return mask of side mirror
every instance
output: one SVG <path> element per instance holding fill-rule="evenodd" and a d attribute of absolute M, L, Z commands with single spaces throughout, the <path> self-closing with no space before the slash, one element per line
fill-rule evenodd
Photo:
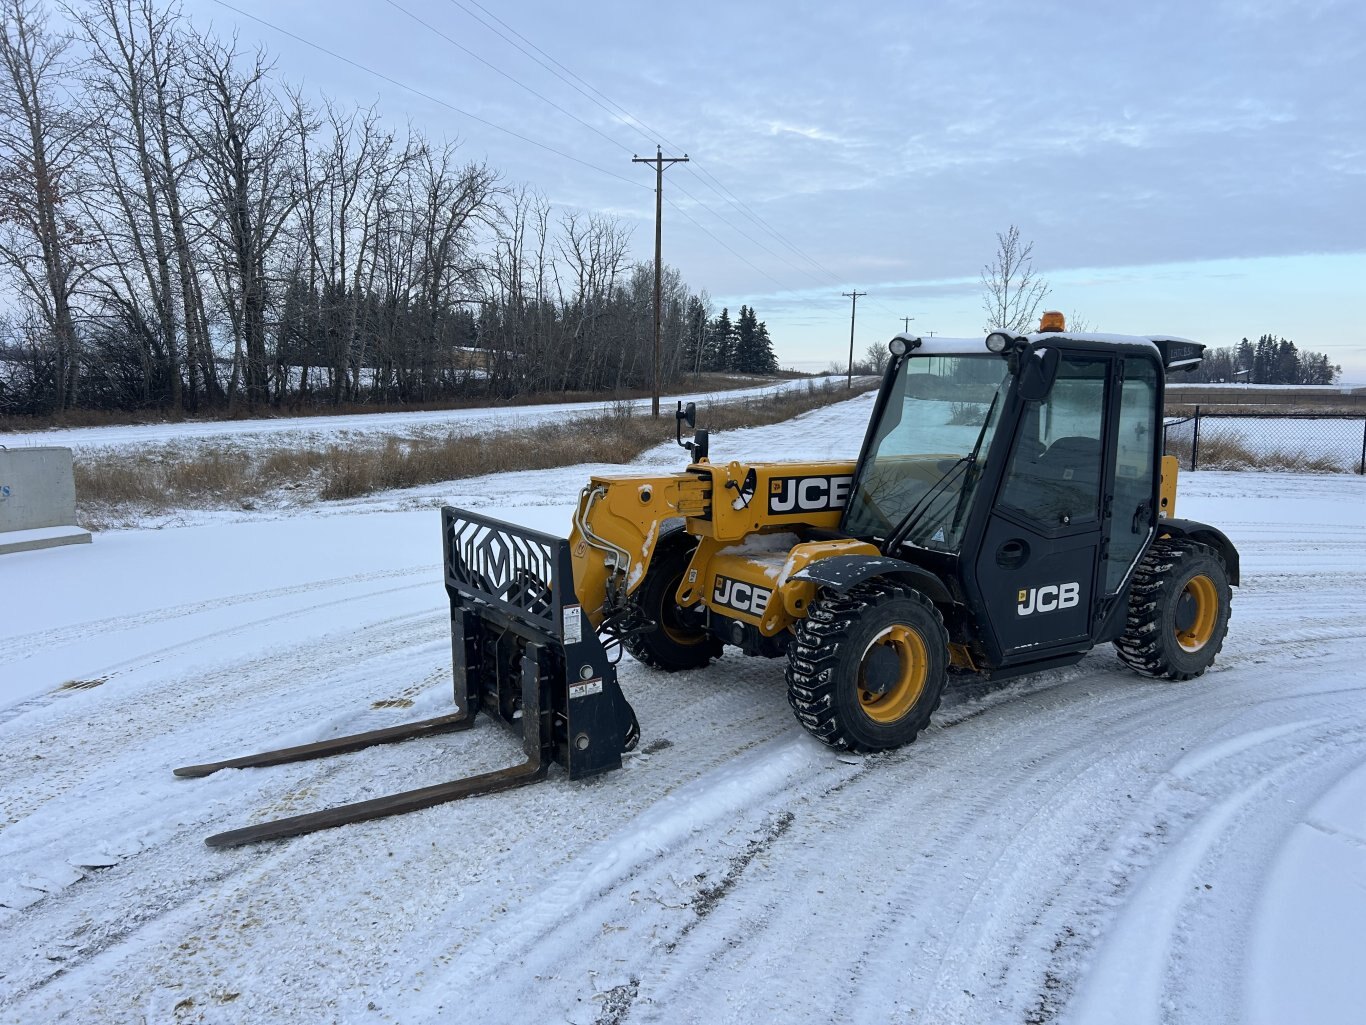
<path fill-rule="evenodd" d="M 1049 347 L 1030 352 L 1023 363 L 1020 370 L 1018 389 L 1020 397 L 1027 401 L 1042 401 L 1049 393 L 1056 377 L 1060 361 L 1060 350 Z"/>
<path fill-rule="evenodd" d="M 709 438 L 706 430 L 699 431 L 695 429 L 696 419 L 696 406 L 694 402 L 689 402 L 685 405 L 679 400 L 676 411 L 676 441 L 682 447 L 690 451 L 694 462 L 702 462 L 707 459 Z M 682 430 L 685 422 L 689 429 L 694 429 L 694 440 L 686 442 L 682 440 Z"/>

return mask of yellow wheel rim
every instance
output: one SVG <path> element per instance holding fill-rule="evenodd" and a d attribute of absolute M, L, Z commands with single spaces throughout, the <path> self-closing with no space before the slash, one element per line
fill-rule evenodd
<path fill-rule="evenodd" d="M 1218 617 L 1219 602 L 1217 589 L 1214 583 L 1207 575 L 1197 575 L 1187 582 L 1177 601 L 1182 601 L 1188 596 L 1194 603 L 1195 615 L 1188 628 L 1176 630 L 1177 641 L 1181 648 L 1189 652 L 1195 652 L 1204 647 L 1212 638 Z"/>
<path fill-rule="evenodd" d="M 864 657 L 865 665 L 872 651 L 880 646 L 891 650 L 897 659 L 898 669 L 896 679 L 884 693 L 878 694 L 866 689 L 863 667 L 859 673 L 859 699 L 862 710 L 874 723 L 885 724 L 896 722 L 908 714 L 924 692 L 928 674 L 928 659 L 925 643 L 918 632 L 904 625 L 896 625 L 888 628 L 872 641 Z"/>

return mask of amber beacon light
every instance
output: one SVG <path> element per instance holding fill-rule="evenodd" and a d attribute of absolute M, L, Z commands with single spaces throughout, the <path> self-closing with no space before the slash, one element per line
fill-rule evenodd
<path fill-rule="evenodd" d="M 1042 314 L 1039 332 L 1059 331 L 1057 332 L 1066 331 L 1064 314 L 1058 311 L 1047 311 Z"/>

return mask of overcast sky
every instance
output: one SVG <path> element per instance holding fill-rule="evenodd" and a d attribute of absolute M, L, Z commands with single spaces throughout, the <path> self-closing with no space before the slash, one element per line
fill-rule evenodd
<path fill-rule="evenodd" d="M 664 259 L 720 305 L 750 304 L 769 326 L 781 363 L 810 370 L 848 357 L 850 289 L 860 290 L 855 347 L 884 342 L 912 316 L 911 331 L 960 336 L 982 334 L 980 270 L 993 258 L 998 233 L 1017 223 L 1052 291 L 1046 303 L 1112 333 L 1176 333 L 1218 346 L 1272 332 L 1341 362 L 1345 379 L 1366 384 L 1366 86 L 1366 6 L 1361 0 L 1015 3 L 915 0 L 898 3 L 541 2 L 499 3 L 489 0 L 231 0 L 186 0 L 189 18 L 272 51 L 279 76 L 319 95 L 375 106 L 390 121 L 461 142 L 466 156 L 540 190 L 559 206 L 613 212 L 633 227 L 632 256 L 647 261 L 653 255 L 654 169 L 630 162 L 633 154 L 691 157 L 665 172 Z"/>

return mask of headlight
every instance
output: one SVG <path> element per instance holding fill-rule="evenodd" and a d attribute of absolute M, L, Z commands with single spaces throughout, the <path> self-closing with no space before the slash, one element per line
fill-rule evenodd
<path fill-rule="evenodd" d="M 904 355 L 907 351 L 907 342 L 902 338 L 898 337 L 891 340 L 889 344 L 889 348 L 892 354 L 899 357 Z"/>
<path fill-rule="evenodd" d="M 994 353 L 1000 353 L 1005 351 L 1009 346 L 1012 340 L 1008 334 L 1003 332 L 993 332 L 986 337 L 985 343 L 988 350 Z"/>

